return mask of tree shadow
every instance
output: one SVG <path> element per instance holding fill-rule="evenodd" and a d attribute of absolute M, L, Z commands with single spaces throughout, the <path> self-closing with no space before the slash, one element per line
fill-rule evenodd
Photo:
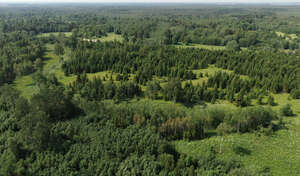
<path fill-rule="evenodd" d="M 217 133 L 214 131 L 205 131 L 205 138 L 209 138 L 212 137 L 217 136 Z"/>

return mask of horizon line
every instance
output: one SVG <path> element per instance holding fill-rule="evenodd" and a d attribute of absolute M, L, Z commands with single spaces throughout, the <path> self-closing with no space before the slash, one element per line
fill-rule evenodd
<path fill-rule="evenodd" d="M 300 4 L 300 2 L 295 2 L 297 1 L 291 2 L 251 2 L 211 2 L 129 2 L 90 2 L 92 1 L 84 2 L 71 2 L 67 1 L 53 2 L 47 1 L 49 2 L 0 2 L 0 4 Z"/>

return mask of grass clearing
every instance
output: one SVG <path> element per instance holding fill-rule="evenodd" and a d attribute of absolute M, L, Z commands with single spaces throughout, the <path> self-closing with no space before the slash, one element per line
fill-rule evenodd
<path fill-rule="evenodd" d="M 227 48 L 224 46 L 219 46 L 211 45 L 195 44 L 191 44 L 187 45 L 183 44 L 178 44 L 180 45 L 174 45 L 175 47 L 182 48 L 196 48 L 201 49 L 216 50 L 224 50 Z"/>
<path fill-rule="evenodd" d="M 20 91 L 21 95 L 26 98 L 28 99 L 33 95 L 38 92 L 38 88 L 34 83 L 32 77 L 32 75 L 26 75 L 28 76 L 23 76 L 16 79 L 13 84 L 14 84 L 15 88 Z"/>
<path fill-rule="evenodd" d="M 51 32 L 49 33 L 42 33 L 37 35 L 37 37 L 49 37 L 51 35 L 57 36 L 61 33 L 59 32 Z M 72 32 L 61 32 L 64 33 L 66 37 L 70 37 L 72 34 Z"/>
<path fill-rule="evenodd" d="M 200 72 L 204 74 L 213 75 L 217 72 L 225 72 L 229 74 L 234 74 L 234 71 L 221 68 L 219 68 L 213 65 L 209 65 L 209 67 L 205 69 L 197 70 L 193 70 L 193 71 L 196 75 L 197 73 L 199 74 Z M 248 76 L 244 75 L 239 75 L 241 79 L 251 79 Z"/>
<path fill-rule="evenodd" d="M 99 38 L 92 38 L 86 39 L 88 38 L 83 38 L 83 41 L 94 42 L 100 41 L 101 42 L 105 42 L 116 41 L 121 42 L 123 41 L 123 37 L 120 35 L 113 33 L 108 33 L 107 36 L 106 36 Z"/>
<path fill-rule="evenodd" d="M 277 31 L 276 34 L 277 36 L 285 38 L 285 40 L 293 40 L 298 38 L 296 34 L 288 34 L 281 32 Z"/>
<path fill-rule="evenodd" d="M 262 169 L 269 168 L 274 176 L 290 175 L 291 176 L 299 176 L 300 172 L 300 100 L 289 99 L 289 94 L 286 93 L 282 94 L 273 94 L 275 101 L 279 105 L 271 107 L 274 111 L 279 112 L 279 109 L 285 104 L 291 104 L 293 111 L 297 116 L 291 117 L 284 117 L 284 121 L 286 124 L 287 129 L 282 129 L 276 132 L 271 136 L 258 135 L 257 133 L 236 134 L 232 134 L 225 136 L 222 145 L 222 153 L 218 154 L 218 157 L 227 159 L 232 158 L 240 160 L 247 168 L 254 169 Z M 173 142 L 178 151 L 194 157 L 201 157 L 205 152 L 207 145 L 212 146 L 218 151 L 219 151 L 221 140 L 221 136 L 214 136 L 203 140 L 191 141 L 184 141 L 182 140 Z M 227 109 L 234 109 L 236 107 L 230 103 L 220 102 L 222 106 Z M 236 153 L 234 149 L 238 147 L 242 148 L 245 153 Z M 217 106 L 215 105 L 209 105 L 210 106 Z"/>
<path fill-rule="evenodd" d="M 300 140 L 299 129 L 294 129 L 292 130 L 284 130 L 278 131 L 275 135 L 268 137 L 264 136 L 260 136 L 252 133 L 242 134 L 233 134 L 225 136 L 222 143 L 222 153 L 217 155 L 220 158 L 234 158 L 240 160 L 248 168 L 253 168 L 261 170 L 265 168 L 269 168 L 273 175 L 278 176 L 286 175 L 297 176 L 300 172 L 300 156 L 295 154 L 300 154 Z M 176 148 L 180 153 L 184 153 L 191 156 L 196 157 L 201 157 L 202 154 L 204 154 L 206 146 L 212 146 L 219 152 L 221 140 L 221 136 L 215 136 L 204 140 L 188 142 L 189 141 L 175 141 L 174 143 Z M 238 147 L 248 152 L 240 153 L 236 153 L 234 149 Z"/>
<path fill-rule="evenodd" d="M 121 41 L 123 41 L 123 37 L 120 35 L 113 33 L 108 33 L 107 36 L 103 37 L 102 36 L 99 40 L 102 42 L 115 41 L 123 42 Z"/>

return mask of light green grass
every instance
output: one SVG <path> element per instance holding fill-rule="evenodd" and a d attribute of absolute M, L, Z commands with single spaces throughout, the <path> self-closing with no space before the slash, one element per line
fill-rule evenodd
<path fill-rule="evenodd" d="M 59 82 L 66 85 L 70 83 L 76 79 L 76 76 L 73 75 L 66 77 L 61 67 L 62 63 L 62 62 L 58 56 L 54 54 L 54 45 L 47 45 L 47 50 L 48 50 L 45 57 L 48 59 L 44 62 L 43 73 L 45 75 L 54 74 L 57 78 Z M 65 49 L 65 55 L 63 56 L 64 60 L 67 60 L 69 57 L 70 51 L 67 49 Z"/>
<path fill-rule="evenodd" d="M 107 36 L 103 37 L 102 36 L 99 40 L 102 42 L 115 41 L 123 42 L 121 41 L 123 41 L 123 37 L 120 35 L 118 35 L 114 33 L 108 33 Z"/>
<path fill-rule="evenodd" d="M 296 34 L 288 34 L 281 32 L 277 31 L 276 34 L 276 35 L 280 37 L 284 37 L 286 41 L 287 40 L 293 40 L 298 38 Z"/>
<path fill-rule="evenodd" d="M 99 41 L 104 42 L 116 41 L 121 42 L 123 41 L 123 37 L 120 35 L 113 33 L 108 33 L 107 36 L 106 36 L 99 38 L 85 38 L 82 40 L 86 41 L 90 41 L 95 42 Z"/>
<path fill-rule="evenodd" d="M 208 78 L 206 77 L 206 73 L 208 76 L 212 76 L 218 72 L 225 72 L 229 74 L 234 73 L 233 71 L 220 68 L 216 67 L 213 65 L 209 65 L 209 67 L 205 69 L 202 69 L 192 70 L 195 75 L 196 73 L 197 79 L 193 80 L 191 80 L 191 81 L 193 85 L 201 84 L 200 85 L 204 83 L 205 82 L 207 82 Z M 244 75 L 240 75 L 241 79 L 249 79 L 249 77 Z M 186 80 L 188 81 L 183 81 L 183 85 L 187 84 L 186 83 L 190 81 L 190 80 Z M 201 72 L 203 75 L 202 79 L 201 77 L 200 79 L 199 75 Z"/>
<path fill-rule="evenodd" d="M 58 36 L 60 32 L 51 32 L 49 33 L 42 33 L 37 35 L 37 37 L 49 37 L 51 34 L 55 36 Z M 70 37 L 72 34 L 72 32 L 62 32 L 64 33 L 66 37 Z"/>
<path fill-rule="evenodd" d="M 271 136 L 258 135 L 254 133 L 240 134 L 231 134 L 224 137 L 224 141 L 222 144 L 222 153 L 218 154 L 218 157 L 223 158 L 237 158 L 248 168 L 253 168 L 257 169 L 270 168 L 270 170 L 274 176 L 284 176 L 282 175 L 296 176 L 300 176 L 300 100 L 289 100 L 289 94 L 276 94 L 274 95 L 275 102 L 279 104 L 270 108 L 279 113 L 279 110 L 283 105 L 288 103 L 292 105 L 292 108 L 296 116 L 292 117 L 284 117 L 284 121 L 286 124 L 287 129 L 282 129 L 276 132 Z M 207 139 L 188 142 L 189 141 L 173 141 L 178 151 L 194 157 L 201 157 L 208 145 L 213 146 L 219 152 L 221 140 L 221 136 L 215 136 Z M 250 151 L 249 155 L 242 155 L 235 153 L 233 149 L 238 146 Z M 228 102 L 220 102 L 224 104 L 225 109 L 233 109 L 236 107 Z M 216 105 L 208 105 L 212 107 Z"/>
<path fill-rule="evenodd" d="M 216 50 L 224 50 L 227 48 L 224 46 L 220 46 L 210 45 L 196 44 L 184 45 L 186 44 L 182 44 L 178 45 L 173 45 L 179 48 L 196 48 L 201 49 Z"/>
<path fill-rule="evenodd" d="M 254 168 L 260 170 L 264 168 L 270 168 L 270 170 L 274 176 L 281 176 L 285 175 L 296 176 L 300 173 L 300 140 L 299 129 L 295 129 L 291 130 L 283 130 L 279 131 L 273 136 L 269 137 L 263 136 L 259 136 L 251 133 L 245 134 L 234 134 L 225 136 L 222 145 L 222 153 L 217 154 L 219 158 L 235 158 L 239 160 L 243 163 L 245 167 L 250 168 Z M 194 157 L 200 157 L 205 151 L 207 145 L 212 146 L 220 153 L 220 149 L 221 137 L 217 136 L 203 140 L 189 142 L 187 141 L 178 141 L 174 142 L 176 148 L 180 153 L 184 153 Z M 250 154 L 241 155 L 234 152 L 234 147 L 241 147 L 250 151 Z"/>
<path fill-rule="evenodd" d="M 16 89 L 20 91 L 21 95 L 22 96 L 26 98 L 30 98 L 33 95 L 38 92 L 38 88 L 34 83 L 32 77 L 32 75 L 26 75 L 28 76 L 23 76 L 18 78 L 14 81 L 14 85 Z"/>

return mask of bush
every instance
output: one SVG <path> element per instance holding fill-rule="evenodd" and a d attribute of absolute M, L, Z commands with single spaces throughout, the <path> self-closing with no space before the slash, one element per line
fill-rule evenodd
<path fill-rule="evenodd" d="M 289 104 L 284 105 L 282 108 L 281 106 L 280 113 L 283 117 L 284 116 L 293 116 L 293 112 L 291 108 L 291 105 Z"/>
<path fill-rule="evenodd" d="M 227 122 L 228 123 L 230 123 L 234 130 L 235 131 L 245 133 L 245 132 L 249 132 L 254 130 L 258 130 L 261 127 L 265 128 L 270 126 L 272 121 L 273 120 L 277 118 L 276 114 L 270 109 L 265 108 L 261 107 L 248 107 L 250 108 L 241 109 L 235 112 L 228 117 Z"/>
<path fill-rule="evenodd" d="M 185 139 L 189 140 L 194 139 L 199 139 L 204 137 L 204 132 L 202 124 L 200 120 L 194 118 L 188 117 L 184 117 L 186 118 L 180 118 L 170 119 L 166 121 L 166 122 L 162 124 L 159 130 L 160 130 L 161 135 L 169 139 Z"/>
<path fill-rule="evenodd" d="M 222 135 L 221 136 L 228 134 L 232 131 L 232 127 L 226 123 L 222 123 L 217 127 L 217 131 L 218 135 Z"/>
<path fill-rule="evenodd" d="M 216 129 L 219 125 L 220 124 L 223 122 L 226 115 L 225 109 L 218 107 L 211 107 L 213 108 L 208 108 L 207 111 L 207 117 L 205 118 L 206 126 L 206 127 Z"/>
<path fill-rule="evenodd" d="M 290 94 L 293 99 L 300 99 L 300 89 L 293 89 Z"/>
<path fill-rule="evenodd" d="M 165 169 L 170 171 L 173 170 L 175 165 L 174 156 L 170 154 L 162 154 L 158 156 L 158 160 L 161 166 Z"/>
<path fill-rule="evenodd" d="M 274 100 L 274 97 L 270 95 L 268 98 L 268 105 L 273 106 L 277 105 L 276 104 Z"/>

